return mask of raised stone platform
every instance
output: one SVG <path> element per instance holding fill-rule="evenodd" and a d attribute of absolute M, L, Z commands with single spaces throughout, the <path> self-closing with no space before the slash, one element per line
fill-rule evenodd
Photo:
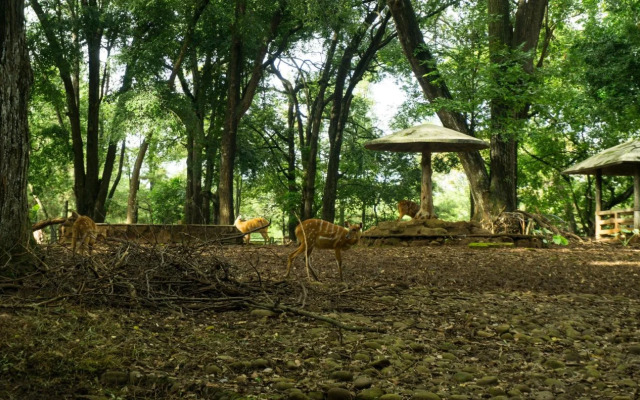
<path fill-rule="evenodd" d="M 447 244 L 466 245 L 473 242 L 502 242 L 513 243 L 518 247 L 531 247 L 538 248 L 544 246 L 541 238 L 530 235 L 494 234 L 483 228 L 477 223 L 469 221 L 446 221 L 435 219 L 414 219 L 398 221 L 384 221 L 362 233 L 361 244 L 374 246 L 387 245 L 416 246 L 427 245 L 440 245 Z"/>

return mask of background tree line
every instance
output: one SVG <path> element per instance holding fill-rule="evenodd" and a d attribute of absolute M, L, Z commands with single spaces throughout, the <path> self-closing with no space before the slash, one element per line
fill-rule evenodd
<path fill-rule="evenodd" d="M 370 225 L 382 218 L 391 218 L 396 200 L 419 197 L 419 164 L 412 155 L 364 151 L 363 142 L 390 132 L 380 131 L 368 87 L 389 76 L 407 92 L 407 100 L 390 127 L 395 130 L 430 119 L 438 119 L 443 125 L 491 142 L 490 151 L 436 156 L 437 171 L 463 170 L 468 180 L 472 211 L 468 216 L 481 220 L 519 208 L 556 215 L 584 234 L 593 231 L 592 179 L 564 177 L 558 172 L 596 152 L 636 136 L 638 130 L 639 48 L 638 5 L 630 1 L 534 1 L 513 3 L 506 0 L 469 1 L 345 0 L 124 1 L 116 0 L 28 0 L 26 38 L 33 76 L 29 109 L 29 204 L 39 204 L 36 217 L 60 215 L 66 198 L 80 212 L 99 221 L 213 223 L 231 224 L 240 211 L 278 217 L 275 222 L 290 233 L 299 218 L 320 217 L 331 221 L 357 217 Z M 605 209 L 627 202 L 632 192 L 627 178 L 605 178 Z M 443 202 L 437 214 L 460 218 L 460 210 Z M 184 174 L 168 174 L 178 165 L 184 166 Z"/>

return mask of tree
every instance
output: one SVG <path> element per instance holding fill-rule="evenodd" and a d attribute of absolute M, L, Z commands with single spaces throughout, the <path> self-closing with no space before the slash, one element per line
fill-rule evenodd
<path fill-rule="evenodd" d="M 24 0 L 0 0 L 0 177 L 0 243 L 0 265 L 4 266 L 11 257 L 22 252 L 29 244 L 30 231 L 28 216 L 27 174 L 29 161 L 28 97 L 32 81 L 32 75 L 25 37 Z"/>
<path fill-rule="evenodd" d="M 101 122 L 100 112 L 104 96 L 108 93 L 109 71 L 106 65 L 101 71 L 100 51 L 105 50 L 108 56 L 119 40 L 126 41 L 120 36 L 128 33 L 126 15 L 110 1 L 100 2 L 94 0 L 72 1 L 66 4 L 56 3 L 52 4 L 34 0 L 29 2 L 38 19 L 46 42 L 46 48 L 41 50 L 56 67 L 63 85 L 66 99 L 66 113 L 69 121 L 74 159 L 74 190 L 77 211 L 81 214 L 90 216 L 98 222 L 103 222 L 106 215 L 105 205 L 117 152 L 118 136 L 108 135 L 106 155 L 101 159 Z M 84 132 L 82 127 L 83 119 L 81 66 L 83 62 L 83 45 L 85 45 L 87 61 L 86 128 Z M 102 175 L 100 177 L 100 162 L 103 161 Z M 86 132 L 86 146 L 84 136 Z"/>
<path fill-rule="evenodd" d="M 240 121 L 249 108 L 254 97 L 265 68 L 270 64 L 269 60 L 265 60 L 270 44 L 276 39 L 284 14 L 286 1 L 274 2 L 270 7 L 263 3 L 253 10 L 256 14 L 249 14 L 247 8 L 247 0 L 236 0 L 234 17 L 231 28 L 231 43 L 227 73 L 227 107 L 221 145 L 220 181 L 218 189 L 221 224 L 232 224 L 234 219 L 233 204 L 233 185 L 235 158 L 237 149 L 237 132 Z M 248 33 L 253 33 L 248 24 L 254 22 L 264 31 L 259 33 L 258 43 L 254 43 L 255 50 L 246 71 L 247 51 L 247 46 L 250 41 Z M 280 53 L 287 46 L 289 32 L 284 34 L 275 53 Z M 268 16 L 263 20 L 254 20 L 257 15 Z M 243 86 L 243 77 L 246 82 Z"/>
<path fill-rule="evenodd" d="M 344 50 L 338 62 L 332 97 L 332 107 L 330 112 L 328 129 L 329 143 L 329 150 L 327 171 L 323 197 L 322 219 L 333 222 L 335 218 L 335 207 L 339 174 L 339 169 L 341 150 L 345 129 L 350 111 L 355 87 L 364 77 L 379 50 L 391 41 L 392 36 L 387 34 L 387 25 L 391 17 L 389 11 L 382 13 L 385 8 L 384 2 L 375 2 L 370 7 L 362 21 L 358 21 L 358 27 L 353 34 L 341 34 L 346 36 Z M 351 65 L 355 60 L 355 66 Z"/>
<path fill-rule="evenodd" d="M 544 48 L 552 38 L 548 31 L 538 61 L 534 63 L 538 41 L 548 0 L 538 0 L 518 3 L 518 8 L 514 11 L 509 0 L 487 0 L 487 19 L 489 66 L 493 73 L 488 83 L 493 89 L 485 99 L 490 105 L 490 124 L 491 151 L 490 170 L 486 169 L 482 156 L 477 152 L 458 154 L 471 186 L 471 191 L 475 206 L 474 215 L 477 219 L 488 220 L 503 211 L 513 211 L 517 206 L 516 196 L 517 182 L 517 136 L 513 133 L 522 128 L 522 121 L 529 117 L 530 100 L 527 96 L 531 89 L 529 84 L 536 65 L 540 67 L 546 54 Z M 462 113 L 451 105 L 456 101 L 438 69 L 438 61 L 424 40 L 411 0 L 388 0 L 404 52 L 425 95 L 437 107 L 436 113 L 444 126 L 470 135 L 474 133 L 469 127 L 469 122 Z M 433 15 L 450 5 L 446 3 L 431 11 Z"/>

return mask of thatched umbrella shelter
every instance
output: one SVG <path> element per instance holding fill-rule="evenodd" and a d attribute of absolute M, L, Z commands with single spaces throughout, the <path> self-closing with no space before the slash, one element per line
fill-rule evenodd
<path fill-rule="evenodd" d="M 421 164 L 422 170 L 421 196 L 420 209 L 415 218 L 434 218 L 432 191 L 432 176 L 431 153 L 436 152 L 465 152 L 488 148 L 489 144 L 481 140 L 448 128 L 431 124 L 424 124 L 402 130 L 386 136 L 368 142 L 364 145 L 366 149 L 383 151 L 406 152 L 422 152 L 422 158 Z"/>
<path fill-rule="evenodd" d="M 599 239 L 601 234 L 613 233 L 618 233 L 621 222 L 617 215 L 611 220 L 601 220 L 602 215 L 616 214 L 611 211 L 602 211 L 602 176 L 634 176 L 634 206 L 632 210 L 620 210 L 617 214 L 633 214 L 633 227 L 640 230 L 640 141 L 634 140 L 607 149 L 563 171 L 562 174 L 594 174 L 596 179 L 595 209 L 596 219 L 596 238 Z M 615 229 L 602 230 L 601 226 L 605 224 L 615 225 Z"/>

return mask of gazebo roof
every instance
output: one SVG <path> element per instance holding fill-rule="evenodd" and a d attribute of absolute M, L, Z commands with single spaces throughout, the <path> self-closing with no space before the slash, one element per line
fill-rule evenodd
<path fill-rule="evenodd" d="M 602 175 L 613 175 L 617 176 L 634 175 L 634 171 L 640 166 L 640 141 L 634 140 L 607 149 L 563 171 L 562 174 L 594 174 L 598 170 L 602 170 Z"/>
<path fill-rule="evenodd" d="M 444 127 L 431 124 L 424 124 L 417 126 L 411 127 L 377 139 L 368 142 L 364 145 L 366 149 L 401 152 L 420 152 L 424 151 L 439 152 L 463 152 L 484 149 L 489 147 L 489 144 L 477 138 Z"/>

